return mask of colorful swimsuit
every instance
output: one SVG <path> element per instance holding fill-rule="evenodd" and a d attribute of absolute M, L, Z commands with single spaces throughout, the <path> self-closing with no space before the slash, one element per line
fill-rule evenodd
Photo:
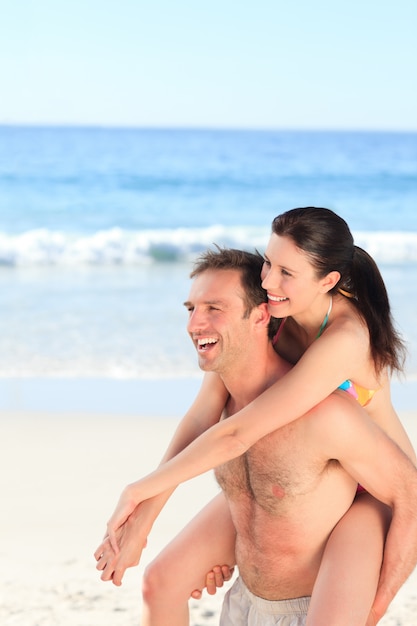
<path fill-rule="evenodd" d="M 367 406 L 373 397 L 377 390 L 370 390 L 360 386 L 357 384 L 349 380 L 344 381 L 338 388 L 348 393 L 357 400 L 362 407 Z"/>

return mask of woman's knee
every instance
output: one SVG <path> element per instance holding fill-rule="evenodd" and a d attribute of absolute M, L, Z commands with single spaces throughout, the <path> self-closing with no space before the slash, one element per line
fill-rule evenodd
<path fill-rule="evenodd" d="M 182 578 L 180 575 L 178 563 L 173 564 L 171 560 L 160 557 L 156 557 L 145 569 L 142 580 L 142 592 L 143 600 L 148 604 L 158 603 L 162 601 L 166 602 L 171 601 L 170 595 L 173 601 L 187 600 L 192 590 L 184 587 L 182 584 Z"/>
<path fill-rule="evenodd" d="M 161 559 L 157 558 L 146 566 L 142 581 L 142 593 L 145 600 L 149 602 L 155 598 L 160 592 L 160 590 L 166 587 L 166 572 Z"/>

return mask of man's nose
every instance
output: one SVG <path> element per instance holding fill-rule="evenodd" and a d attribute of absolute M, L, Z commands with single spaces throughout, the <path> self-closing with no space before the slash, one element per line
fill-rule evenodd
<path fill-rule="evenodd" d="M 199 309 L 195 308 L 191 313 L 187 325 L 187 329 L 189 333 L 195 333 L 200 331 L 204 329 L 206 325 L 206 317 L 203 312 Z"/>

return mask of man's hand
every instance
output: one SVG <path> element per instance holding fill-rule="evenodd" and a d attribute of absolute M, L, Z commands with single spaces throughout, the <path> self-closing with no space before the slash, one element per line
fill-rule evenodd
<path fill-rule="evenodd" d="M 206 583 L 205 587 L 209 595 L 216 595 L 217 589 L 223 587 L 224 582 L 229 581 L 232 577 L 234 571 L 234 567 L 230 568 L 227 564 L 222 566 L 216 565 L 211 571 L 207 573 L 206 579 Z M 191 593 L 191 597 L 195 599 L 200 599 L 202 596 L 202 590 L 196 589 Z"/>

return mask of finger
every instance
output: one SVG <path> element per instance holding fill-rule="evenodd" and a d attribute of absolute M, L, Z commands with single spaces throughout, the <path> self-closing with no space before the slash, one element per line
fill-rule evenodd
<path fill-rule="evenodd" d="M 229 581 L 232 577 L 234 572 L 234 567 L 230 567 L 227 565 L 223 565 L 221 569 L 222 569 L 223 580 L 225 581 Z"/>
<path fill-rule="evenodd" d="M 210 595 L 215 595 L 217 591 L 216 580 L 214 571 L 212 571 L 207 574 L 206 579 L 206 585 L 207 593 Z"/>
<path fill-rule="evenodd" d="M 105 547 L 103 542 L 96 550 L 94 553 L 94 558 L 98 561 L 101 557 L 103 554 Z"/>
<path fill-rule="evenodd" d="M 100 578 L 101 578 L 101 580 L 105 582 L 108 582 L 113 579 L 112 578 L 113 572 L 111 568 L 106 568 L 103 572 Z"/>
<path fill-rule="evenodd" d="M 104 568 L 101 576 L 101 580 L 106 582 L 112 580 L 113 575 L 114 571 L 114 567 L 112 563 L 111 562 L 107 562 Z"/>
<path fill-rule="evenodd" d="M 108 531 L 108 538 L 113 549 L 116 555 L 119 553 L 119 547 L 117 542 L 116 535 L 115 531 L 109 528 Z"/>
<path fill-rule="evenodd" d="M 192 592 L 190 597 L 197 600 L 201 599 L 202 595 L 202 591 L 197 589 Z"/>
<path fill-rule="evenodd" d="M 97 561 L 104 553 L 109 551 L 113 552 L 108 536 L 106 536 L 106 539 L 102 541 L 102 542 L 99 546 L 94 553 L 94 556 Z"/>
<path fill-rule="evenodd" d="M 219 566 L 215 566 L 213 569 L 214 575 L 214 579 L 216 587 L 219 588 L 223 587 L 224 581 L 222 568 Z"/>
<path fill-rule="evenodd" d="M 112 580 L 114 585 L 117 586 L 121 586 L 123 577 L 126 570 L 125 566 L 120 565 L 114 569 L 116 570 L 114 571 Z"/>
<path fill-rule="evenodd" d="M 96 566 L 96 570 L 101 571 L 105 568 L 107 564 L 107 560 L 104 555 L 100 555 L 102 556 L 98 559 Z"/>

